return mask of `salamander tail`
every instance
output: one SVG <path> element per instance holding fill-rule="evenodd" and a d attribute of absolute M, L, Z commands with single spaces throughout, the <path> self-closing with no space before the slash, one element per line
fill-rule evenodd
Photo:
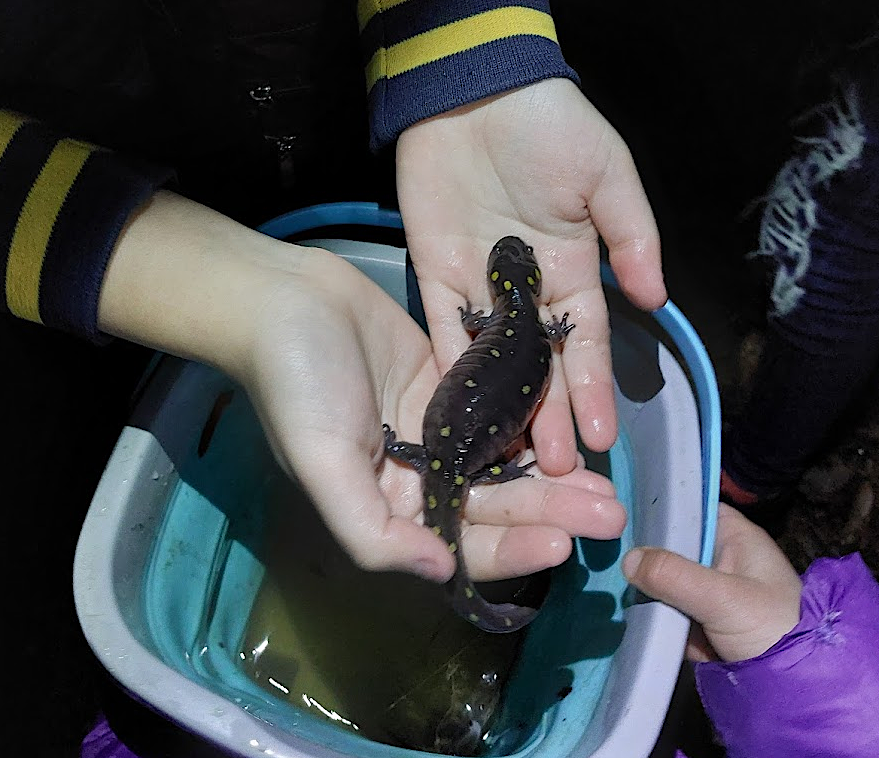
<path fill-rule="evenodd" d="M 482 630 L 491 633 L 507 633 L 517 631 L 531 622 L 538 615 L 538 609 L 509 603 L 493 604 L 484 599 L 469 579 L 458 580 L 458 575 L 465 572 L 461 572 L 448 583 L 452 594 L 451 600 L 454 610 L 461 616 Z"/>

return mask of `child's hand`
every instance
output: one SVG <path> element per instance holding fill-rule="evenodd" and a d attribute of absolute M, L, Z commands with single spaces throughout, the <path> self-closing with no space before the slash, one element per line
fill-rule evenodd
<path fill-rule="evenodd" d="M 733 508 L 721 503 L 713 568 L 707 568 L 668 551 L 654 548 L 638 548 L 629 552 L 623 560 L 623 570 L 629 581 L 647 595 L 675 607 L 702 626 L 693 628 L 687 650 L 688 657 L 696 662 L 719 658 L 728 661 L 744 660 L 760 655 L 776 643 L 799 622 L 801 582 L 792 566 L 772 539 Z"/>

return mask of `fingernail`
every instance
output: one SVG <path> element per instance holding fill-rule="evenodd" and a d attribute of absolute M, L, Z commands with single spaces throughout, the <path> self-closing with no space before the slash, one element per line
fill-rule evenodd
<path fill-rule="evenodd" d="M 625 577 L 631 581 L 632 577 L 635 575 L 644 555 L 644 551 L 640 549 L 633 549 L 627 553 L 622 562 L 622 570 Z"/>

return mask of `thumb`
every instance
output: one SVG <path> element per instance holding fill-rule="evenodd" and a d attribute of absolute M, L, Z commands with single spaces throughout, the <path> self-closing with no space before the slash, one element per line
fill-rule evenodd
<path fill-rule="evenodd" d="M 723 630 L 730 620 L 745 611 L 750 595 L 741 578 L 702 566 L 675 553 L 657 548 L 637 548 L 630 551 L 624 558 L 622 565 L 624 576 L 636 587 L 650 597 L 672 606 L 691 618 L 707 627 Z"/>

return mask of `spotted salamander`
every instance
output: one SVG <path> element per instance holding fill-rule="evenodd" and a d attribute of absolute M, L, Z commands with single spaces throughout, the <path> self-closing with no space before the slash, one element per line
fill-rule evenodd
<path fill-rule="evenodd" d="M 545 392 L 549 382 L 553 344 L 561 344 L 574 325 L 567 325 L 567 312 L 561 321 L 541 322 L 536 301 L 541 289 L 541 273 L 531 248 L 517 237 L 503 237 L 493 248 L 488 259 L 488 281 L 495 300 L 491 314 L 460 307 L 463 325 L 476 338 L 441 380 L 424 414 L 422 445 L 397 441 L 394 432 L 385 424 L 385 447 L 388 454 L 415 467 L 422 476 L 425 523 L 444 539 L 456 559 L 456 573 L 447 585 L 454 611 L 487 632 L 512 632 L 532 621 L 538 610 L 509 603 L 495 605 L 483 599 L 470 579 L 459 542 L 465 501 L 470 484 L 505 482 L 526 475 L 527 466 L 518 466 L 518 460 L 503 462 L 504 453 L 523 434 Z"/>

